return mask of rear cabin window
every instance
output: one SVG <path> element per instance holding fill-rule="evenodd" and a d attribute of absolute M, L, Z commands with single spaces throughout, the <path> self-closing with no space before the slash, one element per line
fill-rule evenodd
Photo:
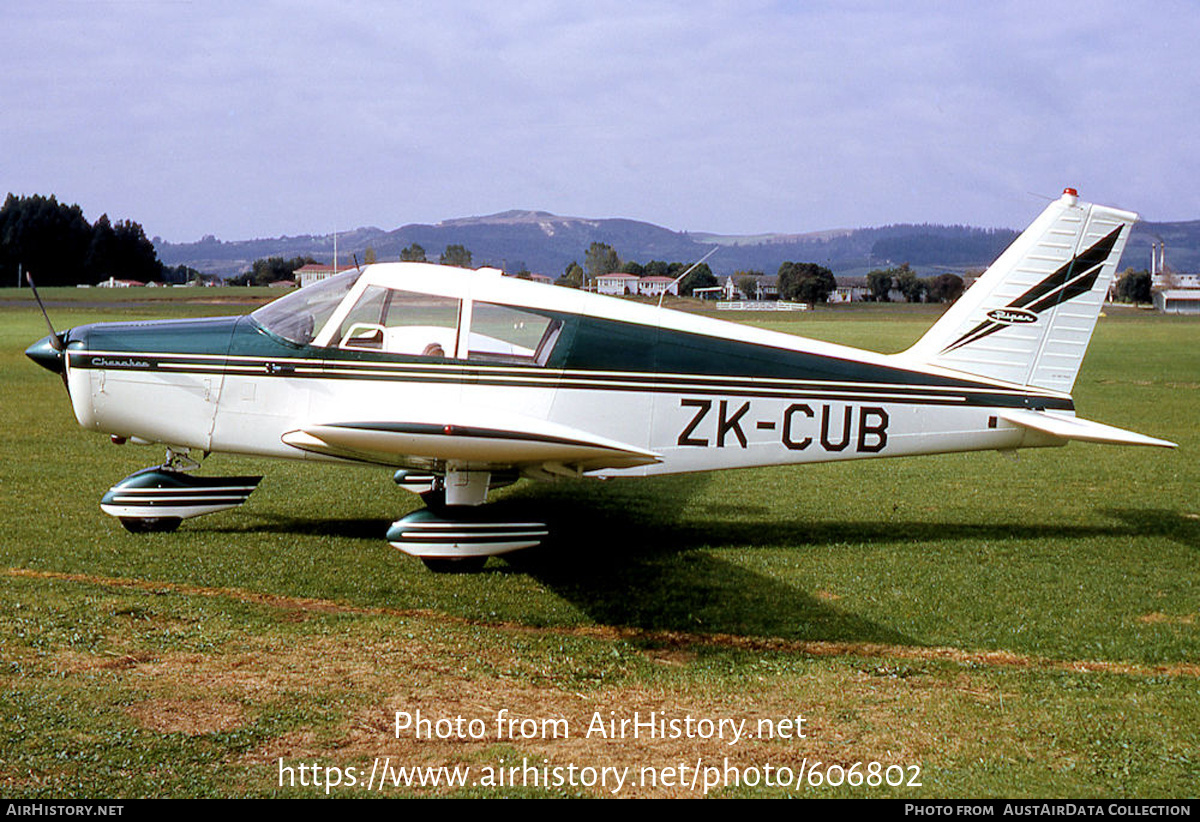
<path fill-rule="evenodd" d="M 373 286 L 368 286 L 341 325 L 335 341 L 343 349 L 378 351 L 387 353 L 448 358 L 455 357 L 461 301 L 457 299 Z"/>
<path fill-rule="evenodd" d="M 545 365 L 562 330 L 562 321 L 529 309 L 475 301 L 472 312 L 467 359 L 477 361 Z"/>

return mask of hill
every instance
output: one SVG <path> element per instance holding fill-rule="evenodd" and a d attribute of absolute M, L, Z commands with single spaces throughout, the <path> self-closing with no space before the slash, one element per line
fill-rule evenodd
<path fill-rule="evenodd" d="M 985 267 L 1017 236 L 1013 230 L 922 224 L 907 224 L 795 234 L 730 235 L 678 232 L 649 223 L 621 218 L 594 219 L 554 215 L 544 211 L 513 210 L 491 215 L 453 219 L 433 224 L 411 224 L 390 231 L 370 226 L 337 235 L 339 260 L 362 259 L 366 248 L 373 248 L 379 260 L 397 260 L 402 249 L 416 242 L 434 261 L 447 245 L 460 244 L 471 250 L 475 265 L 489 265 L 513 271 L 523 268 L 557 277 L 572 260 L 582 262 L 591 242 L 608 243 L 623 260 L 689 261 L 701 258 L 715 243 L 723 248 L 708 261 L 719 276 L 753 268 L 773 275 L 784 260 L 817 262 L 842 275 L 861 275 L 872 268 L 908 262 L 922 274 Z M 232 276 L 247 270 L 255 259 L 271 256 L 293 257 L 307 255 L 326 261 L 333 259 L 334 238 L 332 233 L 224 242 L 210 235 L 195 243 L 170 243 L 154 239 L 159 258 L 167 265 L 187 265 L 209 274 Z M 1200 269 L 1200 221 L 1170 223 L 1142 223 L 1135 227 L 1123 265 L 1147 267 L 1151 242 L 1165 240 L 1169 263 L 1179 271 Z"/>

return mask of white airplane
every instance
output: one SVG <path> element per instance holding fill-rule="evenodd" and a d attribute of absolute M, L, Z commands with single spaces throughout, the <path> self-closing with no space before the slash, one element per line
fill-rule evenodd
<path fill-rule="evenodd" d="M 900 354 L 886 355 L 568 289 L 508 278 L 491 269 L 473 271 L 422 263 L 378 264 L 351 270 L 283 297 L 243 317 L 86 325 L 50 335 L 27 349 L 29 357 L 63 375 L 79 424 L 111 435 L 113 441 L 166 444 L 167 462 L 120 481 L 104 496 L 101 507 L 133 530 L 172 530 L 184 519 L 241 505 L 261 478 L 201 478 L 188 473 L 194 451 L 390 466 L 399 485 L 423 495 L 428 506 L 392 524 L 389 542 L 437 570 L 475 570 L 491 555 L 536 545 L 548 535 L 545 523 L 496 521 L 482 507 L 491 489 L 523 479 L 630 477 L 811 462 L 1062 445 L 1070 440 L 1175 447 L 1169 442 L 1078 418 L 1070 393 L 1136 214 L 1081 202 L 1067 188 L 915 345 Z"/>

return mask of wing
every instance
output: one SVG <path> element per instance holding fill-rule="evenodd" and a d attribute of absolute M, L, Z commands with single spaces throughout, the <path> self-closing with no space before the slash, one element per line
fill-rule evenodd
<path fill-rule="evenodd" d="M 423 466 L 450 460 L 499 467 L 534 468 L 540 466 L 566 466 L 572 474 L 604 468 L 625 468 L 661 462 L 660 455 L 632 445 L 540 419 L 462 408 L 448 410 L 407 413 L 402 420 L 347 420 L 310 424 L 282 435 L 283 442 L 300 450 L 339 458 L 399 466 Z"/>

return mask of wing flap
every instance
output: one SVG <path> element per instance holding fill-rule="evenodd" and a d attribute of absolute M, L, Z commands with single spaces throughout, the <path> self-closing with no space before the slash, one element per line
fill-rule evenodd
<path fill-rule="evenodd" d="M 1175 448 L 1177 444 L 1123 429 L 1079 418 L 1052 414 L 1045 412 L 1013 409 L 1001 411 L 998 415 L 1000 418 L 1017 425 L 1064 439 L 1109 444 L 1136 445 Z"/>

